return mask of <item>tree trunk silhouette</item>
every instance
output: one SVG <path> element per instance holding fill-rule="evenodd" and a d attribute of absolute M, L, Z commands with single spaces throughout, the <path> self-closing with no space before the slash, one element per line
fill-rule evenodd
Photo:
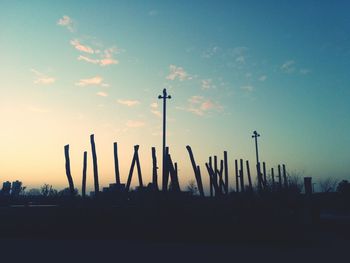
<path fill-rule="evenodd" d="M 115 174 L 116 184 L 119 185 L 120 185 L 121 181 L 120 180 L 119 165 L 118 156 L 118 151 L 117 142 L 114 142 L 114 158 L 115 170 Z"/>
<path fill-rule="evenodd" d="M 66 173 L 69 185 L 70 193 L 72 197 L 74 194 L 74 185 L 73 180 L 71 175 L 70 164 L 69 149 L 69 145 L 65 145 L 64 147 L 65 159 L 65 165 Z"/>
<path fill-rule="evenodd" d="M 195 176 L 197 183 L 198 188 L 200 195 L 200 196 L 204 197 L 204 193 L 203 186 L 201 178 L 200 170 L 198 169 L 194 159 L 191 147 L 189 145 L 185 147 L 188 151 L 190 158 L 191 162 L 195 175 Z"/>
<path fill-rule="evenodd" d="M 94 138 L 94 134 L 93 134 L 89 136 L 91 137 L 90 138 L 92 153 L 93 166 L 94 182 L 94 186 L 95 196 L 97 197 L 99 193 L 99 185 L 98 170 L 97 157 L 95 143 Z"/>
<path fill-rule="evenodd" d="M 83 158 L 83 166 L 82 183 L 82 197 L 85 198 L 86 196 L 86 180 L 87 164 L 87 151 L 84 151 Z"/>

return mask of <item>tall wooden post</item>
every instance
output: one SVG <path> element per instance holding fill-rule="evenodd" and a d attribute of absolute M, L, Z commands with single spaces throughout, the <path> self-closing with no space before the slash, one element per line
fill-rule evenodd
<path fill-rule="evenodd" d="M 215 172 L 214 176 L 214 180 L 216 180 L 217 184 L 218 184 L 220 189 L 221 189 L 221 184 L 219 180 L 218 179 L 218 168 L 217 157 L 218 156 L 214 155 L 214 174 Z"/>
<path fill-rule="evenodd" d="M 87 164 L 87 151 L 84 151 L 83 158 L 83 166 L 82 183 L 82 197 L 85 198 L 86 194 L 86 180 Z"/>
<path fill-rule="evenodd" d="M 249 165 L 249 161 L 247 159 L 246 162 L 247 176 L 248 177 L 249 187 L 250 191 L 253 191 L 252 181 L 251 178 Z"/>
<path fill-rule="evenodd" d="M 210 192 L 210 197 L 213 197 L 213 185 L 212 176 L 209 175 Z M 209 160 L 209 166 L 212 167 L 212 158 L 210 155 Z"/>
<path fill-rule="evenodd" d="M 177 175 L 177 165 L 175 162 L 176 167 L 174 167 L 170 154 L 169 154 L 167 150 L 168 155 L 167 158 L 168 162 L 168 166 L 167 170 L 169 171 L 171 180 L 172 190 L 172 191 L 176 192 L 180 192 L 180 187 Z"/>
<path fill-rule="evenodd" d="M 91 133 L 90 138 L 92 153 L 93 167 L 94 181 L 94 185 L 95 197 L 97 197 L 99 193 L 99 185 L 98 170 L 97 157 L 95 143 L 94 138 L 94 134 L 92 134 Z"/>
<path fill-rule="evenodd" d="M 274 168 L 271 168 L 271 176 L 272 190 L 275 190 L 275 183 L 274 172 Z"/>
<path fill-rule="evenodd" d="M 68 180 L 71 197 L 72 196 L 74 195 L 74 185 L 73 180 L 71 175 L 70 164 L 69 149 L 69 145 L 65 145 L 64 147 L 65 159 L 65 163 L 66 175 Z"/>
<path fill-rule="evenodd" d="M 288 187 L 288 182 L 286 172 L 286 168 L 284 163 L 282 166 L 283 175 L 284 185 L 284 186 L 287 190 Z"/>
<path fill-rule="evenodd" d="M 267 179 L 266 168 L 266 164 L 267 163 L 263 162 L 263 181 L 264 189 L 266 189 L 267 185 Z"/>
<path fill-rule="evenodd" d="M 225 193 L 228 194 L 229 192 L 229 187 L 228 170 L 228 164 L 227 151 L 224 151 L 224 177 L 225 183 L 224 181 L 225 185 Z"/>
<path fill-rule="evenodd" d="M 197 183 L 198 188 L 200 195 L 200 196 L 204 197 L 204 193 L 202 181 L 201 176 L 200 170 L 197 166 L 194 159 L 191 147 L 188 145 L 187 144 L 186 148 L 188 151 L 190 158 L 191 162 L 195 175 L 195 176 Z"/>
<path fill-rule="evenodd" d="M 214 173 L 213 169 L 212 166 L 211 166 L 207 163 L 205 163 L 209 176 L 212 178 L 213 186 L 215 192 L 215 196 L 220 196 L 219 186 L 218 186 L 217 182 L 213 179 L 215 171 Z M 199 166 L 198 167 L 199 169 Z"/>
<path fill-rule="evenodd" d="M 125 191 L 128 192 L 130 188 L 132 177 L 135 164 L 136 164 L 137 168 L 139 184 L 140 187 L 143 187 L 142 177 L 140 165 L 138 154 L 139 145 L 135 145 L 134 148 L 134 154 L 129 172 L 129 173 L 126 186 Z"/>
<path fill-rule="evenodd" d="M 235 160 L 235 167 L 236 183 L 236 191 L 238 194 L 239 190 L 239 175 L 238 166 L 238 162 L 236 158 Z"/>
<path fill-rule="evenodd" d="M 278 180 L 279 190 L 283 189 L 282 188 L 282 184 L 281 171 L 281 167 L 282 166 L 278 165 Z"/>
<path fill-rule="evenodd" d="M 116 184 L 119 185 L 120 185 L 121 181 L 120 182 L 119 166 L 118 155 L 118 151 L 117 142 L 114 142 L 114 158 L 115 170 L 115 174 Z"/>
<path fill-rule="evenodd" d="M 243 163 L 243 159 L 240 159 L 240 178 L 241 188 L 241 192 L 245 192 L 244 179 L 244 170 Z"/>
<path fill-rule="evenodd" d="M 159 189 L 158 186 L 158 180 L 157 171 L 158 167 L 157 166 L 156 151 L 155 147 L 152 147 L 152 162 L 153 166 L 152 173 L 152 184 L 154 188 L 154 189 L 158 190 Z"/>

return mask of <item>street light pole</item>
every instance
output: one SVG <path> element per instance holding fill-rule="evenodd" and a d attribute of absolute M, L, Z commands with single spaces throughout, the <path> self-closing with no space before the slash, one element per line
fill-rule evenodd
<path fill-rule="evenodd" d="M 165 88 L 163 90 L 163 96 L 161 95 L 158 96 L 158 99 L 162 99 L 163 101 L 163 139 L 162 158 L 162 190 L 165 191 L 167 190 L 167 183 L 166 185 L 167 180 L 164 178 L 167 176 L 165 168 L 166 166 L 166 158 L 165 154 L 166 144 L 166 99 L 171 99 L 171 96 L 167 94 L 167 92 Z"/>
<path fill-rule="evenodd" d="M 252 137 L 253 138 L 255 139 L 256 157 L 257 167 L 258 187 L 260 192 L 261 188 L 261 178 L 260 165 L 258 151 L 258 143 L 257 138 L 260 137 L 260 134 L 257 133 L 257 131 L 254 131 Z"/>

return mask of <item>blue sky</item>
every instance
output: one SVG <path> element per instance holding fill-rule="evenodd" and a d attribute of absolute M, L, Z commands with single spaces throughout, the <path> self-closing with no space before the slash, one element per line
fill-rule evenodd
<path fill-rule="evenodd" d="M 71 144 L 73 175 L 80 182 L 82 152 L 89 149 L 88 135 L 95 132 L 105 184 L 113 180 L 111 145 L 115 139 L 121 144 L 122 168 L 125 175 L 131 160 L 133 144 L 140 144 L 146 179 L 150 177 L 149 159 L 151 145 L 161 149 L 161 105 L 156 98 L 165 87 L 173 97 L 168 104 L 168 141 L 182 173 L 180 180 L 184 186 L 193 176 L 185 148 L 190 143 L 202 168 L 209 155 L 222 155 L 222 150 L 228 150 L 233 170 L 233 159 L 242 158 L 254 161 L 254 148 L 251 132 L 256 129 L 260 132 L 261 158 L 271 167 L 284 162 L 289 169 L 317 179 L 331 175 L 337 178 L 349 178 L 350 139 L 349 94 L 350 22 L 349 1 L 97 1 L 0 1 L 0 47 L 3 52 L 0 74 L 1 80 L 0 115 L 3 128 L 1 132 L 0 176 L 7 180 L 20 179 L 30 186 L 46 182 L 58 185 L 66 184 L 64 173 L 63 144 Z"/>

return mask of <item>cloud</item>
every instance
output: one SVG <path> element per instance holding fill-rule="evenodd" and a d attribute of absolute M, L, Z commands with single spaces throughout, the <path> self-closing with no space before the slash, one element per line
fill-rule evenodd
<path fill-rule="evenodd" d="M 33 72 L 35 76 L 34 83 L 34 84 L 43 85 L 48 85 L 53 84 L 56 80 L 55 78 L 51 77 L 48 76 L 34 69 L 31 69 L 31 72 Z"/>
<path fill-rule="evenodd" d="M 90 54 L 94 54 L 94 50 L 90 47 L 82 44 L 78 41 L 80 40 L 75 39 L 70 41 L 71 45 L 72 45 L 78 50 L 82 52 L 88 53 Z"/>
<path fill-rule="evenodd" d="M 252 92 L 254 89 L 254 87 L 250 85 L 245 85 L 247 86 L 241 86 L 240 89 L 246 92 Z"/>
<path fill-rule="evenodd" d="M 75 84 L 78 86 L 82 86 L 82 87 L 91 85 L 95 85 L 98 86 L 103 85 L 103 78 L 99 77 L 101 76 L 97 76 L 89 79 L 84 79 L 78 80 L 80 81 Z"/>
<path fill-rule="evenodd" d="M 105 92 L 97 92 L 96 95 L 103 97 L 107 97 L 109 95 Z"/>
<path fill-rule="evenodd" d="M 213 47 L 208 48 L 202 53 L 201 57 L 204 58 L 210 58 L 218 53 L 221 49 L 221 48 L 217 46 L 213 46 Z"/>
<path fill-rule="evenodd" d="M 201 81 L 201 85 L 202 89 L 209 89 L 216 88 L 216 86 L 212 84 L 212 79 L 204 79 Z"/>
<path fill-rule="evenodd" d="M 162 115 L 160 111 L 158 109 L 158 103 L 154 102 L 150 104 L 151 109 L 151 113 L 157 116 L 157 117 L 161 117 Z"/>
<path fill-rule="evenodd" d="M 132 128 L 137 128 L 142 127 L 146 124 L 144 122 L 135 120 L 128 120 L 126 124 L 127 127 Z"/>
<path fill-rule="evenodd" d="M 264 82 L 267 78 L 267 76 L 265 75 L 263 75 L 259 77 L 259 81 Z"/>
<path fill-rule="evenodd" d="M 114 58 L 114 54 L 116 54 L 120 52 L 120 50 L 115 47 L 109 48 L 104 50 L 103 53 L 99 50 L 94 50 L 91 48 L 87 46 L 83 46 L 85 51 L 82 52 L 87 52 L 88 48 L 90 48 L 93 53 L 96 54 L 100 54 L 100 58 L 98 59 L 99 58 L 94 59 L 89 57 L 80 55 L 77 60 L 83 61 L 94 64 L 97 64 L 103 67 L 106 66 L 119 63 L 119 61 Z M 79 42 L 78 44 L 80 45 L 76 45 L 77 50 L 81 50 L 82 46 Z M 77 48 L 77 46 L 79 46 L 79 48 Z"/>
<path fill-rule="evenodd" d="M 88 57 L 80 55 L 78 58 L 78 60 L 82 60 L 85 61 L 89 63 L 95 64 L 99 64 L 101 62 L 97 59 L 92 59 Z"/>
<path fill-rule="evenodd" d="M 295 61 L 293 60 L 289 60 L 287 61 L 280 66 L 282 67 L 280 67 L 283 72 L 288 73 L 292 73 L 295 69 L 294 64 L 295 66 Z"/>
<path fill-rule="evenodd" d="M 199 96 L 193 96 L 188 99 L 188 105 L 186 108 L 178 107 L 176 108 L 179 109 L 184 110 L 192 113 L 196 115 L 201 116 L 205 115 L 205 114 L 214 110 L 218 112 L 222 111 L 223 110 L 223 106 L 218 103 L 214 103 L 212 100 L 204 98 L 205 97 Z"/>
<path fill-rule="evenodd" d="M 116 101 L 120 104 L 130 107 L 136 106 L 137 105 L 141 103 L 137 100 L 123 100 L 119 99 Z"/>
<path fill-rule="evenodd" d="M 165 78 L 168 80 L 174 80 L 179 79 L 181 81 L 188 79 L 192 79 L 191 78 L 188 74 L 182 67 L 178 67 L 175 65 L 170 65 L 169 68 L 170 72 L 168 76 Z"/>
<path fill-rule="evenodd" d="M 68 16 L 65 15 L 57 21 L 57 25 L 66 27 L 70 32 L 74 32 L 74 23 L 72 19 Z"/>

